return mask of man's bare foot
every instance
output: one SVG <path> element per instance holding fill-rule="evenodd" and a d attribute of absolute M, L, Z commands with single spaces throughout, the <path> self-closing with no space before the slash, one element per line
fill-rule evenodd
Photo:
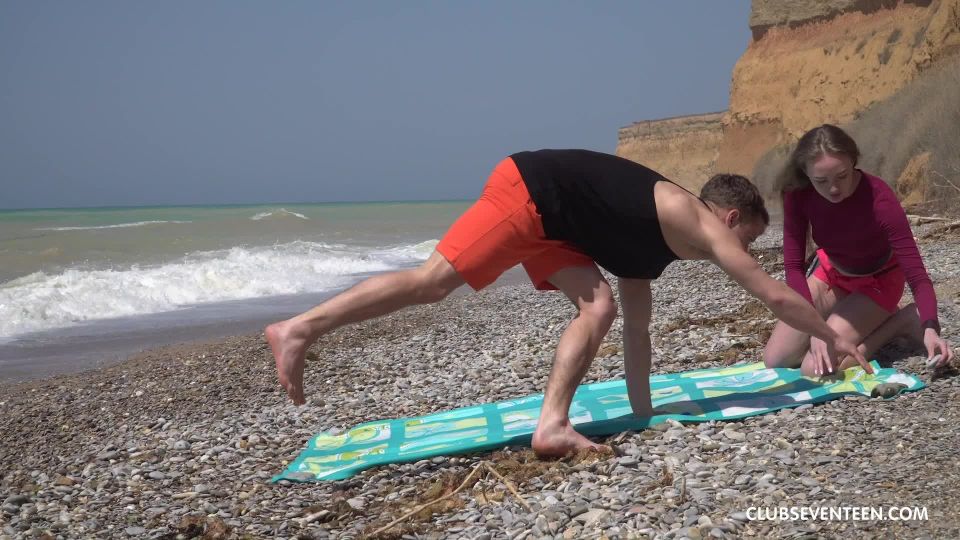
<path fill-rule="evenodd" d="M 275 360 L 279 382 L 286 390 L 291 400 L 297 405 L 301 405 L 305 403 L 303 387 L 303 376 L 306 353 L 312 341 L 309 336 L 309 332 L 295 322 L 288 320 L 269 325 L 265 330 L 265 335 L 273 353 Z"/>
<path fill-rule="evenodd" d="M 574 430 L 572 425 L 568 422 L 561 425 L 546 426 L 543 423 L 539 424 L 533 436 L 532 445 L 534 452 L 540 457 L 562 457 L 575 452 L 588 449 L 604 452 L 613 452 L 608 446 L 594 443 Z"/>

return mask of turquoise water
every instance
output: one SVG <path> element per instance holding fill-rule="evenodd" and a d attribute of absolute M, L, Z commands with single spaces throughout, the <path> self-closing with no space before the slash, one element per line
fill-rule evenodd
<path fill-rule="evenodd" d="M 362 275 L 412 266 L 426 259 L 447 227 L 469 206 L 468 201 L 395 202 L 68 209 L 0 210 L 0 340 L 10 340 L 35 332 L 69 328 L 104 319 L 119 319 L 180 310 L 187 306 L 337 290 L 354 282 Z"/>

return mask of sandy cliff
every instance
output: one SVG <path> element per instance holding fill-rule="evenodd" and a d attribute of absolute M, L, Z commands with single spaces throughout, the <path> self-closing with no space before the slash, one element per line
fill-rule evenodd
<path fill-rule="evenodd" d="M 712 172 L 729 171 L 753 176 L 767 194 L 772 194 L 771 177 L 790 145 L 806 130 L 826 121 L 849 128 L 865 148 L 863 164 L 893 183 L 906 173 L 904 184 L 943 174 L 960 179 L 960 62 L 960 0 L 753 0 L 750 24 L 753 40 L 733 70 L 728 112 L 636 123 L 620 130 L 617 154 L 648 164 L 694 189 Z"/>
<path fill-rule="evenodd" d="M 616 154 L 641 163 L 692 190 L 698 190 L 713 171 L 715 167 L 722 135 L 722 124 L 723 112 L 712 113 L 638 122 L 620 129 Z"/>
<path fill-rule="evenodd" d="M 895 96 L 933 68 L 950 60 L 960 51 L 960 0 L 946 0 L 909 2 L 829 0 L 819 1 L 754 0 L 751 27 L 755 38 L 735 67 L 732 79 L 729 115 L 725 118 L 717 168 L 751 175 L 758 161 L 774 147 L 791 143 L 807 129 L 825 121 L 847 127 L 869 112 L 879 121 L 883 117 L 899 113 L 883 110 Z M 960 97 L 955 87 L 939 89 L 944 93 Z M 882 152 L 882 148 L 864 148 L 865 155 Z M 905 164 L 898 170 L 885 172 L 897 178 Z M 897 138 L 896 132 L 888 134 L 890 141 Z M 946 99 L 950 96 L 937 96 L 933 101 Z"/>

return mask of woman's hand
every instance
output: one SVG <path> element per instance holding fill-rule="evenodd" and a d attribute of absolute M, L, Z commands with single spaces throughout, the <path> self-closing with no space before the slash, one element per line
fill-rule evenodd
<path fill-rule="evenodd" d="M 928 362 L 936 355 L 940 355 L 940 360 L 930 367 L 939 367 L 948 365 L 953 357 L 953 352 L 947 341 L 940 337 L 936 330 L 932 328 L 927 328 L 924 332 L 923 341 L 928 354 Z"/>
<path fill-rule="evenodd" d="M 826 342 L 814 336 L 810 336 L 810 353 L 813 359 L 814 373 L 818 376 L 822 376 L 826 374 L 832 374 L 834 370 L 834 364 L 831 359 L 831 352 Z"/>

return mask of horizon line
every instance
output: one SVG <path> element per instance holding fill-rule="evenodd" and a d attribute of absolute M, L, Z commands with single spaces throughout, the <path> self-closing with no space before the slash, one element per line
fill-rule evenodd
<path fill-rule="evenodd" d="M 380 204 L 403 203 L 431 203 L 454 202 L 468 202 L 476 199 L 470 198 L 463 199 L 424 199 L 368 200 L 319 201 L 301 202 L 294 202 L 288 201 L 282 202 L 243 203 L 185 204 L 164 204 L 130 205 L 80 206 L 45 207 L 0 207 L 0 212 L 59 210 L 98 210 L 121 209 L 170 208 L 228 207 L 272 206 L 276 205 L 280 206 L 335 204 Z"/>

